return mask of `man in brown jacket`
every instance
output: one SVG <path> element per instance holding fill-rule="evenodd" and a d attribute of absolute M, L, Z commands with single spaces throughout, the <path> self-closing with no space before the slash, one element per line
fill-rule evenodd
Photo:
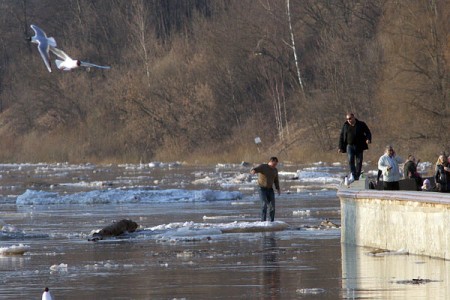
<path fill-rule="evenodd" d="M 258 173 L 258 181 L 260 198 L 262 203 L 262 210 L 261 221 L 266 221 L 267 208 L 269 207 L 270 222 L 273 222 L 275 214 L 275 197 L 273 187 L 274 184 L 279 196 L 281 192 L 279 184 L 278 171 L 276 167 L 278 163 L 277 157 L 271 157 L 267 164 L 262 164 L 250 170 L 252 175 Z"/>

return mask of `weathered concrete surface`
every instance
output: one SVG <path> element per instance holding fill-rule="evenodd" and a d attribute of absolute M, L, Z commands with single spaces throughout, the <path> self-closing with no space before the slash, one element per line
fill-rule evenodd
<path fill-rule="evenodd" d="M 340 199 L 341 207 L 341 239 L 342 243 L 393 250 L 405 249 L 410 253 L 446 259 L 450 260 L 450 194 L 446 194 L 430 192 L 361 190 L 360 190 L 343 188 L 337 192 Z"/>

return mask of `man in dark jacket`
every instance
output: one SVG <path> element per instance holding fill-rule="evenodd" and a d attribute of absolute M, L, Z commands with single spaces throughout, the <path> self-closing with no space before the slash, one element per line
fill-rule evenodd
<path fill-rule="evenodd" d="M 352 176 L 354 180 L 358 180 L 361 174 L 363 158 L 363 151 L 368 149 L 368 146 L 371 142 L 371 133 L 367 125 L 363 122 L 356 119 L 353 113 L 348 113 L 346 116 L 346 121 L 343 126 L 340 135 L 338 153 L 347 153 L 349 165 Z"/>

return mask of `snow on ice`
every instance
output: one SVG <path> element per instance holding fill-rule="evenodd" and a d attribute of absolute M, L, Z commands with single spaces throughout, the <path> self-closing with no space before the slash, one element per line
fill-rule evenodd
<path fill-rule="evenodd" d="M 0 255 L 22 255 L 29 250 L 30 247 L 26 245 L 20 244 L 18 245 L 14 245 L 7 247 L 0 247 Z"/>
<path fill-rule="evenodd" d="M 173 202 L 194 202 L 217 201 L 237 200 L 242 198 L 242 194 L 236 191 L 198 190 L 188 190 L 178 189 L 158 190 L 136 189 L 118 189 L 96 190 L 71 194 L 61 194 L 54 192 L 32 190 L 28 189 L 23 194 L 18 196 L 16 200 L 16 205 L 40 205 L 63 204 L 100 204 L 139 203 L 150 203 Z"/>
<path fill-rule="evenodd" d="M 211 239 L 211 236 L 215 236 L 227 233 L 245 233 L 256 232 L 279 231 L 285 230 L 290 226 L 286 223 L 281 221 L 267 222 L 258 221 L 254 222 L 239 222 L 237 221 L 229 223 L 196 223 L 191 221 L 189 222 L 176 222 L 167 224 L 163 224 L 149 228 L 147 228 L 140 234 L 145 234 L 145 231 L 150 232 L 157 232 L 156 239 L 163 241 L 186 241 L 207 240 Z"/>

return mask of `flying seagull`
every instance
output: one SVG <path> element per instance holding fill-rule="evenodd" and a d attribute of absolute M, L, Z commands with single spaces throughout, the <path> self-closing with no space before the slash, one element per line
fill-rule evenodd
<path fill-rule="evenodd" d="M 110 69 L 110 66 L 102 66 L 82 61 L 73 59 L 60 49 L 51 47 L 50 49 L 54 54 L 60 58 L 61 59 L 56 59 L 55 62 L 59 70 L 69 71 L 76 68 L 80 67 L 84 67 L 89 69 L 93 67 L 103 69 Z"/>
<path fill-rule="evenodd" d="M 51 64 L 49 56 L 49 49 L 50 49 L 57 46 L 55 39 L 52 37 L 47 37 L 46 33 L 40 28 L 38 26 L 34 25 L 30 25 L 30 27 L 34 30 L 35 34 L 33 37 L 29 37 L 28 40 L 34 43 L 38 44 L 38 49 L 41 56 L 49 72 L 52 72 L 51 68 Z"/>

